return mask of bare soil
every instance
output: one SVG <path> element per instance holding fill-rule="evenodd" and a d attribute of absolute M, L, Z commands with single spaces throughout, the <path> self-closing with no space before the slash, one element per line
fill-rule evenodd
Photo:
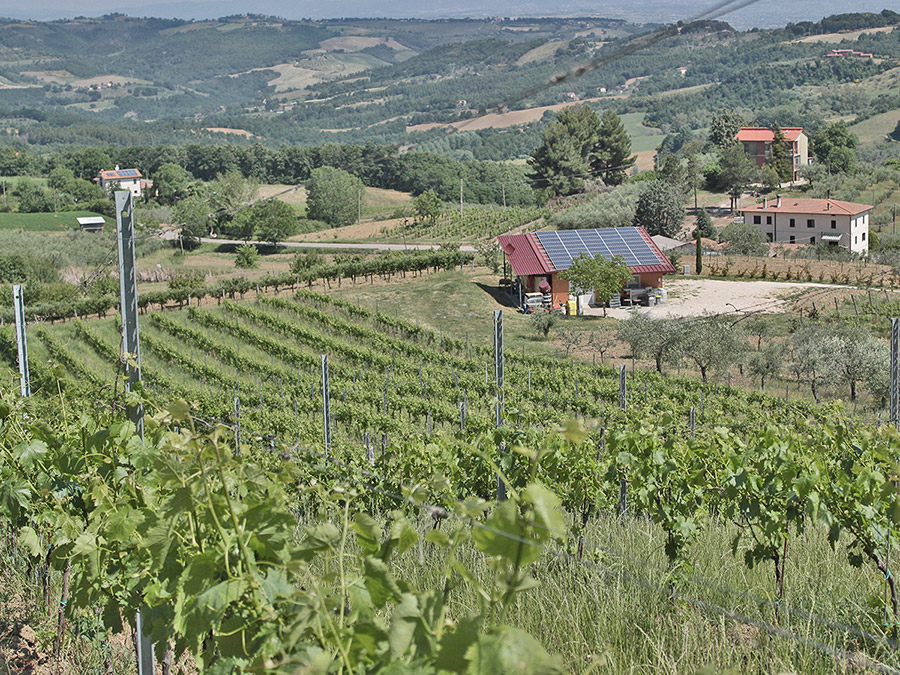
<path fill-rule="evenodd" d="M 392 230 L 401 225 L 404 219 L 400 218 L 372 221 L 364 221 L 360 223 L 337 228 L 333 228 L 316 232 L 294 236 L 289 241 L 307 241 L 311 242 L 328 241 L 339 239 L 365 239 L 377 237 L 381 234 L 383 229 Z"/>
<path fill-rule="evenodd" d="M 548 111 L 558 111 L 567 107 L 602 100 L 607 100 L 627 97 L 622 95 L 586 99 L 502 113 L 492 113 L 468 120 L 459 121 L 451 124 L 445 123 L 427 123 L 407 126 L 406 132 L 426 131 L 436 128 L 452 126 L 458 129 L 463 128 L 470 131 L 492 128 L 502 128 L 530 123 L 540 120 L 544 113 Z"/>

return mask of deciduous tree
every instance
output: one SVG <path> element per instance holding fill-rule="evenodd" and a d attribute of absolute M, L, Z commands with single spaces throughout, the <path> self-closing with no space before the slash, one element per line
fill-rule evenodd
<path fill-rule="evenodd" d="M 826 166 L 831 173 L 852 173 L 856 166 L 856 148 L 859 142 L 857 137 L 850 131 L 848 126 L 842 120 L 830 124 L 813 138 L 812 149 L 817 161 Z"/>
<path fill-rule="evenodd" d="M 657 180 L 648 182 L 638 198 L 634 221 L 634 225 L 644 227 L 650 235 L 661 235 L 675 238 L 679 233 L 685 217 L 683 202 L 683 195 L 679 189 L 665 182 Z"/>
<path fill-rule="evenodd" d="M 313 170 L 307 186 L 307 216 L 311 219 L 324 221 L 335 227 L 345 226 L 354 222 L 357 218 L 360 199 L 364 199 L 364 185 L 360 179 L 340 169 L 326 166 Z"/>
<path fill-rule="evenodd" d="M 250 210 L 256 236 L 261 240 L 266 241 L 277 247 L 278 241 L 283 241 L 297 232 L 298 228 L 298 215 L 294 208 L 288 204 L 276 199 L 269 199 L 253 206 Z"/>
<path fill-rule="evenodd" d="M 413 199 L 413 204 L 416 215 L 419 220 L 424 222 L 426 221 L 433 225 L 444 209 L 444 204 L 434 189 L 429 189 Z"/>
<path fill-rule="evenodd" d="M 721 188 L 727 191 L 730 197 L 730 209 L 733 213 L 738 199 L 744 189 L 757 176 L 757 170 L 754 163 L 744 150 L 743 146 L 738 141 L 734 141 L 721 147 L 718 157 L 719 175 L 718 179 Z"/>
<path fill-rule="evenodd" d="M 751 224 L 744 224 L 734 223 L 726 227 L 720 235 L 720 239 L 726 243 L 725 252 L 730 255 L 760 256 L 765 254 L 766 250 L 765 243 L 765 237 L 760 229 Z"/>
<path fill-rule="evenodd" d="M 724 109 L 714 116 L 710 125 L 708 137 L 710 143 L 720 148 L 722 148 L 734 142 L 736 135 L 744 123 L 742 116 L 732 109 Z"/>

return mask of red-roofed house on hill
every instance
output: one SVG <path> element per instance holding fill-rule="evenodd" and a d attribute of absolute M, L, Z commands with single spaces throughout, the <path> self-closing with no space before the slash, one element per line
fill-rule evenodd
<path fill-rule="evenodd" d="M 743 146 L 746 153 L 752 157 L 760 169 L 771 158 L 771 146 L 774 141 L 774 130 L 764 127 L 741 127 L 735 137 Z M 809 163 L 809 140 L 802 127 L 782 127 L 781 129 L 787 141 L 792 147 L 793 180 L 797 180 L 799 176 L 799 168 Z"/>
<path fill-rule="evenodd" d="M 108 190 L 110 186 L 117 184 L 121 190 L 130 190 L 134 198 L 140 198 L 144 191 L 152 187 L 152 181 L 143 178 L 139 170 L 135 169 L 120 169 L 117 165 L 114 170 L 104 171 L 100 171 L 98 175 L 94 180 L 103 190 Z"/>
<path fill-rule="evenodd" d="M 603 255 L 607 260 L 616 255 L 622 256 L 635 277 L 625 288 L 622 295 L 627 297 L 646 296 L 663 287 L 663 275 L 674 273 L 675 268 L 643 228 L 638 227 L 610 228 L 552 231 L 497 236 L 497 240 L 522 288 L 525 293 L 543 293 L 551 296 L 553 308 L 566 303 L 570 298 L 569 283 L 559 278 L 559 273 L 569 268 L 573 259 L 582 254 Z"/>
<path fill-rule="evenodd" d="M 824 244 L 838 246 L 863 255 L 868 252 L 869 216 L 873 206 L 831 199 L 779 198 L 772 200 L 766 199 L 762 202 L 743 209 L 744 222 L 755 226 L 763 232 L 769 242 L 796 244 Z"/>

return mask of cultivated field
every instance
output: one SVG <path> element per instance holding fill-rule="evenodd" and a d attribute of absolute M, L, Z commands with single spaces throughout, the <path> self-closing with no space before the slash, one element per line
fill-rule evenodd
<path fill-rule="evenodd" d="M 891 32 L 895 30 L 896 26 L 886 26 L 882 27 L 878 27 L 861 30 L 808 36 L 794 41 L 794 42 L 811 43 L 815 43 L 819 42 L 826 43 L 838 43 L 847 40 L 858 40 L 861 35 L 866 34 Z"/>

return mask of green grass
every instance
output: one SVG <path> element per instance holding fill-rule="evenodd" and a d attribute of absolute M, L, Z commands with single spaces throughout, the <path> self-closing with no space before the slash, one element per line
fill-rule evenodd
<path fill-rule="evenodd" d="M 72 212 L 44 213 L 0 213 L 0 230 L 16 230 L 57 232 L 78 229 L 77 217 L 98 216 L 99 214 L 87 211 L 70 211 Z M 107 217 L 107 223 L 112 222 Z"/>
<path fill-rule="evenodd" d="M 663 531 L 643 518 L 627 519 L 624 524 L 610 513 L 602 513 L 588 522 L 583 560 L 545 554 L 533 568 L 540 585 L 517 598 L 507 614 L 508 622 L 537 636 L 549 651 L 562 657 L 568 673 L 824 673 L 841 672 L 841 665 L 801 640 L 814 639 L 841 650 L 856 652 L 854 641 L 798 614 L 774 617 L 774 576 L 769 561 L 748 570 L 743 561 L 746 539 L 732 556 L 730 543 L 739 529 L 729 523 L 709 521 L 691 551 L 694 570 L 676 585 L 683 599 L 668 601 Z M 822 527 L 800 536 L 792 536 L 788 546 L 785 605 L 808 608 L 813 615 L 840 624 L 857 622 L 874 633 L 880 633 L 881 615 L 867 607 L 868 598 L 883 593 L 883 581 L 869 569 L 849 567 L 845 540 L 832 550 Z M 398 561 L 402 578 L 417 579 L 423 589 L 439 583 L 439 558 L 429 549 L 422 566 L 414 550 Z M 461 616 L 478 602 L 470 587 L 450 594 L 448 605 L 451 615 Z M 483 559 L 466 547 L 460 559 L 483 582 L 491 578 Z M 748 620 L 770 623 L 796 638 L 774 637 Z M 897 654 L 872 647 L 868 653 L 896 666 Z M 732 610 L 746 620 L 728 619 L 711 606 Z M 422 532 L 432 527 L 424 518 L 418 524 Z M 750 597 L 763 599 L 759 605 Z"/>
<path fill-rule="evenodd" d="M 868 145 L 883 142 L 888 135 L 895 129 L 900 121 L 900 109 L 895 109 L 887 112 L 875 115 L 870 118 L 851 126 L 850 129 L 859 139 L 861 144 Z"/>
<path fill-rule="evenodd" d="M 645 126 L 643 123 L 646 113 L 638 113 L 628 113 L 621 115 L 621 119 L 626 130 L 632 142 L 632 152 L 641 152 L 656 149 L 666 136 L 657 128 Z"/>

